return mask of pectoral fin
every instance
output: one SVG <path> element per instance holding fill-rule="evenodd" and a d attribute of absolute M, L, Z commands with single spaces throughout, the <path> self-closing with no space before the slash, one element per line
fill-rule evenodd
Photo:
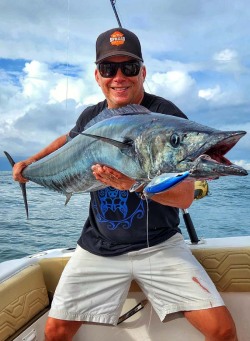
<path fill-rule="evenodd" d="M 133 145 L 134 147 L 134 141 L 128 138 L 129 139 L 124 139 L 124 141 L 119 141 L 109 138 L 97 135 L 91 134 L 90 134 L 83 132 L 79 133 L 78 131 L 77 135 L 78 134 L 96 139 L 97 140 L 102 141 L 104 142 L 112 145 L 115 146 L 121 150 L 121 152 L 122 152 L 127 155 L 132 156 L 134 150 Z"/>
<path fill-rule="evenodd" d="M 70 199 L 71 199 L 72 193 L 66 193 L 66 197 L 65 206 L 67 205 Z"/>

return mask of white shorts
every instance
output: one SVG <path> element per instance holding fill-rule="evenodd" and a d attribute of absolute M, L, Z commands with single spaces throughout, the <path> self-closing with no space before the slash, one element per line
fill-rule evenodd
<path fill-rule="evenodd" d="M 166 315 L 175 312 L 205 309 L 225 305 L 213 283 L 203 268 L 193 255 L 180 234 L 176 234 L 166 242 L 151 247 L 114 257 L 102 257 L 89 253 L 78 246 L 74 254 L 69 261 L 64 270 L 56 290 L 49 315 L 51 317 L 64 320 L 84 321 L 111 324 L 116 324 L 120 315 L 122 307 L 129 291 L 131 280 L 136 280 L 162 321 Z"/>

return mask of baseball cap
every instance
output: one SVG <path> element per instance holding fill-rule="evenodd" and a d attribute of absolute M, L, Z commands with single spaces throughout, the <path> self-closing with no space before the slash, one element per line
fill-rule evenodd
<path fill-rule="evenodd" d="M 109 57 L 114 56 L 119 56 L 119 55 L 132 57 L 143 62 L 140 42 L 137 36 L 132 32 L 126 29 L 122 28 L 113 28 L 99 35 L 96 42 L 96 64 L 103 60 Z"/>

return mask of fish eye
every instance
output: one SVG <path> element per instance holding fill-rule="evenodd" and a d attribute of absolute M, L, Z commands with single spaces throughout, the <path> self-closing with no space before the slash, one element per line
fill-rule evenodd
<path fill-rule="evenodd" d="M 170 142 L 172 146 L 172 147 L 176 148 L 179 147 L 180 143 L 180 137 L 177 133 L 173 133 L 170 137 Z"/>

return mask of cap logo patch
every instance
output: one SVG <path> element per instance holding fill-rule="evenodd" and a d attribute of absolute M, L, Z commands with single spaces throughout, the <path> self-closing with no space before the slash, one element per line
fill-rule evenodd
<path fill-rule="evenodd" d="M 110 39 L 110 44 L 114 46 L 116 46 L 123 45 L 125 41 L 125 37 L 121 32 L 117 31 L 115 31 L 115 32 L 111 34 Z"/>

